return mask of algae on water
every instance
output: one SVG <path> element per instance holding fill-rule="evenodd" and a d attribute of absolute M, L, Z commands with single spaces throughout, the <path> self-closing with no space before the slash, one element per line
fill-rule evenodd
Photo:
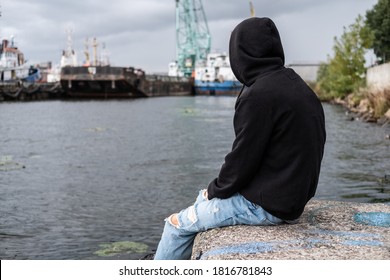
<path fill-rule="evenodd" d="M 9 155 L 3 155 L 5 156 L 0 156 L 0 171 L 7 171 L 21 169 L 25 168 L 25 166 L 13 160 L 13 156 Z"/>
<path fill-rule="evenodd" d="M 103 244 L 100 245 L 101 249 L 95 252 L 95 254 L 101 257 L 109 257 L 114 256 L 120 254 L 141 253 L 146 253 L 148 246 L 145 244 L 136 242 L 126 241 L 120 241 L 122 242 L 118 242 Z"/>

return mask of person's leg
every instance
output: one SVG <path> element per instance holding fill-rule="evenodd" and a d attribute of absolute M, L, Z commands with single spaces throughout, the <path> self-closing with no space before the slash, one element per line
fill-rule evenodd
<path fill-rule="evenodd" d="M 190 229 L 191 224 L 194 224 L 194 216 L 190 216 L 194 214 L 195 205 L 207 200 L 205 190 L 199 191 L 199 193 L 193 206 L 187 207 L 189 208 L 183 210 L 179 213 L 173 214 L 169 217 L 165 219 L 165 224 L 162 236 L 160 241 L 154 258 L 155 260 L 174 259 L 181 259 L 185 260 L 190 258 L 192 251 L 192 245 L 197 232 L 194 228 L 191 232 L 184 229 Z"/>
<path fill-rule="evenodd" d="M 248 201 L 239 194 L 237 194 L 227 199 L 221 199 L 215 198 L 209 201 L 202 190 L 200 192 L 194 205 L 182 210 L 180 213 L 171 215 L 166 221 L 163 234 L 155 255 L 155 260 L 162 259 L 188 259 L 191 257 L 193 242 L 196 235 L 199 232 L 218 227 L 242 224 L 251 225 L 272 225 L 282 223 L 282 221 L 268 213 L 260 207 Z"/>

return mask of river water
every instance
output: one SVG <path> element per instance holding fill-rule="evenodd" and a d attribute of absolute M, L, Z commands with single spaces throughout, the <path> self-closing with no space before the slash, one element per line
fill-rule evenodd
<path fill-rule="evenodd" d="M 234 135 L 232 127 L 235 97 L 167 97 L 118 101 L 53 101 L 22 103 L 0 103 L 0 259 L 137 259 L 155 249 L 163 228 L 163 219 L 170 214 L 192 203 L 199 189 L 205 187 L 217 174 L 226 153 L 230 150 Z M 361 202 L 390 202 L 390 140 L 385 138 L 390 132 L 390 127 L 348 120 L 343 108 L 324 103 L 328 135 L 319 185 L 316 198 Z"/>

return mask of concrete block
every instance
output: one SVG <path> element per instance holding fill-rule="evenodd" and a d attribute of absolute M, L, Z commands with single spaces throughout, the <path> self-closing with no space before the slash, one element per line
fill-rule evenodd
<path fill-rule="evenodd" d="M 375 204 L 332 201 L 312 200 L 307 205 L 303 214 L 296 224 L 286 224 L 275 226 L 234 226 L 215 229 L 200 233 L 196 237 L 193 249 L 192 259 L 211 260 L 254 260 L 258 259 L 285 260 L 337 260 L 341 259 L 364 260 L 390 260 L 390 205 L 379 203 Z"/>

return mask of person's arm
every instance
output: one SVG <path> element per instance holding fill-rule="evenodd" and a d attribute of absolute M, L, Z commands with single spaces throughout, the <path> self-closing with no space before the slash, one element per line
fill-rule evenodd
<path fill-rule="evenodd" d="M 252 180 L 253 176 L 257 173 L 261 163 L 264 152 L 269 142 L 273 127 L 270 108 L 264 104 L 259 104 L 247 97 L 237 101 L 234 119 L 234 127 L 236 137 L 233 144 L 231 152 L 226 155 L 224 163 L 217 178 L 210 182 L 208 189 L 208 198 L 211 199 L 215 197 L 223 199 L 227 198 L 238 192 L 248 184 Z"/>

